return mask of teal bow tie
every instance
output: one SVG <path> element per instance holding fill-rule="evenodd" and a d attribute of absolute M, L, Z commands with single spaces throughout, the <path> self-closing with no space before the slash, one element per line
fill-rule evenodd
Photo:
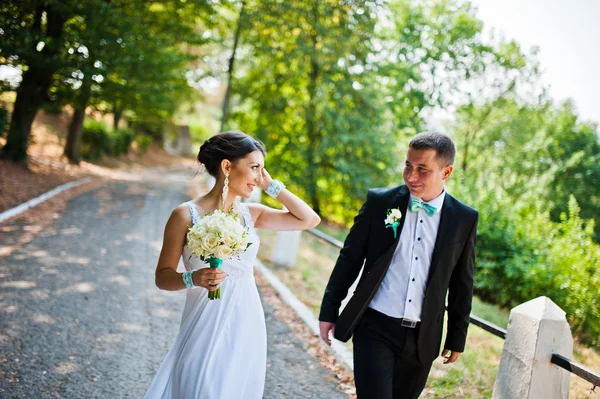
<path fill-rule="evenodd" d="M 412 199 L 410 203 L 409 210 L 412 212 L 416 212 L 421 209 L 423 209 L 429 216 L 433 216 L 436 212 L 437 208 L 433 206 L 415 199 Z"/>

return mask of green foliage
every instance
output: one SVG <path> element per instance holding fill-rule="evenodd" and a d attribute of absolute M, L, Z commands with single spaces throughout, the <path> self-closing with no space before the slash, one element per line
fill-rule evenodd
<path fill-rule="evenodd" d="M 559 222 L 561 213 L 568 211 L 569 196 L 574 195 L 581 209 L 581 216 L 585 219 L 595 219 L 595 240 L 600 243 L 600 143 L 595 125 L 579 121 L 571 104 L 567 102 L 555 107 L 549 100 L 536 105 L 522 104 L 510 96 L 479 106 L 470 105 L 459 108 L 458 121 L 454 128 L 460 149 L 459 156 L 460 171 L 480 185 L 489 189 L 498 184 L 514 199 L 528 198 L 541 200 L 549 211 L 553 221 Z"/>
<path fill-rule="evenodd" d="M 189 96 L 190 90 L 185 74 L 191 62 L 197 57 L 198 47 L 206 42 L 197 26 L 202 23 L 210 27 L 215 5 L 211 1 L 201 0 L 195 0 L 186 2 L 174 1 L 155 3 L 139 1 L 137 5 L 125 4 L 124 13 L 119 20 L 123 25 L 118 31 L 118 35 L 112 43 L 117 53 L 102 60 L 104 80 L 101 85 L 102 90 L 97 95 L 98 101 L 106 102 L 113 113 L 118 114 L 128 109 L 128 120 L 145 124 L 161 124 L 171 119 L 179 104 Z"/>
<path fill-rule="evenodd" d="M 267 162 L 269 169 L 309 202 L 316 211 L 335 222 L 349 223 L 362 202 L 367 188 L 398 184 L 400 158 L 409 137 L 425 127 L 421 112 L 436 105 L 448 105 L 461 83 L 483 73 L 490 64 L 502 69 L 515 67 L 501 65 L 500 56 L 493 47 L 484 44 L 481 38 L 482 25 L 470 5 L 449 0 L 429 2 L 403 1 L 339 2 L 331 0 L 318 2 L 247 2 L 242 29 L 240 71 L 233 81 L 234 107 L 227 127 L 236 127 L 255 135 L 265 143 L 269 151 Z"/>
<path fill-rule="evenodd" d="M 100 159 L 103 155 L 117 156 L 127 154 L 134 140 L 140 144 L 140 140 L 146 148 L 151 144 L 153 139 L 149 138 L 150 142 L 143 136 L 136 137 L 135 133 L 131 130 L 126 128 L 122 128 L 112 132 L 103 122 L 92 120 L 87 120 L 84 124 L 81 147 L 81 154 L 82 158 L 91 161 Z"/>
<path fill-rule="evenodd" d="M 152 137 L 148 136 L 149 135 L 140 134 L 135 137 L 135 142 L 137 143 L 141 153 L 145 153 L 148 149 L 152 143 L 153 141 Z"/>
<path fill-rule="evenodd" d="M 598 223 L 600 191 L 600 148 L 594 126 L 579 122 L 569 102 L 556 107 L 547 101 L 537 105 L 523 104 L 510 96 L 505 96 L 490 103 L 479 106 L 470 105 L 461 108 L 455 131 L 460 151 L 456 169 L 461 176 L 455 176 L 451 190 L 461 194 L 462 199 L 480 210 L 476 283 L 476 290 L 481 297 L 491 302 L 511 307 L 541 295 L 548 296 L 567 312 L 574 334 L 588 344 L 597 345 L 600 334 L 600 246 L 594 242 L 594 226 Z"/>
<path fill-rule="evenodd" d="M 93 120 L 89 120 L 84 123 L 81 146 L 81 155 L 83 159 L 91 161 L 97 160 L 106 154 L 111 152 L 112 148 L 112 142 L 111 135 L 106 125 L 101 122 Z"/>
<path fill-rule="evenodd" d="M 201 143 L 210 138 L 211 134 L 207 128 L 203 125 L 196 124 L 194 125 L 189 125 L 191 139 L 193 143 Z"/>
<path fill-rule="evenodd" d="M 14 158 L 24 157 L 30 128 L 30 118 L 40 106 L 55 111 L 70 103 L 77 109 L 85 109 L 88 104 L 113 113 L 117 121 L 125 113 L 131 120 L 144 124 L 159 125 L 170 119 L 181 101 L 185 99 L 190 90 L 185 74 L 189 64 L 197 55 L 197 47 L 205 43 L 200 25 L 210 26 L 216 3 L 209 0 L 201 0 L 149 2 L 140 0 L 122 1 L 86 0 L 78 1 L 7 1 L 0 9 L 0 24 L 2 28 L 2 45 L 0 49 L 0 64 L 23 68 L 23 82 L 17 90 L 24 104 L 18 109 L 28 117 L 23 118 L 27 123 L 17 126 L 9 141 Z"/>
<path fill-rule="evenodd" d="M 252 53 L 244 58 L 243 75 L 234 80 L 233 91 L 240 99 L 229 124 L 247 131 L 265 142 L 269 152 L 267 163 L 270 170 L 311 203 L 316 210 L 334 220 L 345 221 L 351 218 L 350 213 L 359 206 L 366 189 L 373 184 L 375 176 L 382 185 L 390 175 L 396 144 L 393 134 L 387 134 L 381 112 L 377 111 L 382 103 L 373 86 L 374 74 L 367 71 L 367 57 L 370 50 L 369 39 L 374 36 L 376 2 L 357 3 L 351 2 L 341 4 L 335 1 L 313 2 L 285 2 L 266 1 L 249 4 L 242 41 Z"/>
<path fill-rule="evenodd" d="M 129 129 L 125 128 L 121 128 L 112 132 L 111 137 L 111 146 L 110 151 L 111 155 L 117 156 L 128 153 L 129 149 L 135 138 L 134 132 Z"/>
<path fill-rule="evenodd" d="M 586 222 L 578 216 L 579 210 L 575 199 L 571 197 L 568 213 L 563 213 L 560 222 L 553 222 L 548 213 L 535 204 L 519 207 L 509 201 L 485 202 L 480 205 L 481 216 L 478 234 L 478 253 L 476 275 L 476 291 L 479 296 L 491 302 L 512 307 L 541 295 L 548 296 L 566 312 L 573 331 L 582 341 L 597 346 L 600 335 L 600 269 L 598 263 L 600 247 L 592 241 L 593 221 Z"/>

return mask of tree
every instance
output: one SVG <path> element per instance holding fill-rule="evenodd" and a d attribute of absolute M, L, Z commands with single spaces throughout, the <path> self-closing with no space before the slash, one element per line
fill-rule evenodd
<path fill-rule="evenodd" d="M 242 1 L 238 18 L 237 25 L 235 31 L 233 46 L 231 55 L 229 59 L 227 71 L 227 83 L 225 96 L 223 102 L 221 124 L 221 131 L 223 131 L 228 116 L 230 104 L 231 90 L 232 79 L 234 74 L 234 69 L 238 45 L 243 24 L 244 12 L 246 2 Z"/>
<path fill-rule="evenodd" d="M 366 70 L 369 43 L 376 21 L 377 2 L 354 2 L 284 3 L 269 1 L 247 3 L 247 17 L 250 27 L 242 38 L 244 59 L 233 85 L 238 102 L 230 122 L 251 131 L 264 141 L 269 149 L 269 162 L 277 173 L 285 173 L 298 190 L 303 192 L 317 212 L 326 212 L 334 219 L 341 220 L 346 208 L 354 208 L 366 189 L 369 175 L 382 174 L 392 170 L 380 161 L 395 148 L 395 143 L 382 133 L 383 122 L 376 111 L 380 101 L 373 94 L 369 81 L 373 79 Z M 366 152 L 376 147 L 381 156 L 369 158 Z M 335 148 L 346 152 L 344 157 L 337 156 Z M 354 168 L 359 155 L 362 168 Z"/>
<path fill-rule="evenodd" d="M 172 114 L 188 88 L 183 65 L 191 59 L 186 47 L 204 43 L 197 28 L 199 21 L 208 21 L 215 6 L 211 0 L 146 2 L 139 0 L 127 1 L 85 0 L 77 2 L 33 1 L 9 2 L 0 9 L 0 16 L 5 27 L 2 33 L 7 44 L 0 49 L 0 54 L 7 64 L 24 66 L 23 80 L 18 89 L 9 136 L 3 154 L 12 160 L 25 162 L 27 143 L 33 118 L 41 105 L 50 101 L 60 104 L 71 103 L 75 109 L 64 154 L 73 162 L 78 162 L 78 147 L 86 107 L 90 104 L 98 104 L 107 99 L 111 102 L 117 125 L 124 110 L 132 110 L 138 119 L 145 116 L 161 123 Z"/>
<path fill-rule="evenodd" d="M 83 112 L 88 104 L 108 110 L 114 115 L 114 130 L 116 133 L 124 112 L 129 112 L 129 119 L 138 125 L 153 126 L 156 130 L 172 116 L 177 107 L 190 91 L 185 75 L 189 62 L 194 59 L 189 49 L 205 44 L 196 25 L 200 22 L 208 25 L 214 9 L 210 2 L 202 1 L 185 2 L 171 1 L 159 3 L 135 2 L 131 1 L 112 5 L 104 11 L 110 15 L 95 13 L 78 43 L 88 49 L 90 56 L 82 59 L 83 67 L 76 71 L 83 76 L 80 92 L 85 93 L 86 74 L 94 73 L 99 80 L 85 103 L 79 105 Z M 79 129 L 74 131 L 80 135 L 82 123 L 78 121 Z"/>
<path fill-rule="evenodd" d="M 2 156 L 15 162 L 26 163 L 26 152 L 32 123 L 39 108 L 48 98 L 48 91 L 52 84 L 56 72 L 63 64 L 63 39 L 65 32 L 65 24 L 80 6 L 79 2 L 65 1 L 7 0 L 0 9 L 0 22 L 2 33 L 3 44 L 0 48 L 0 56 L 5 64 L 24 67 L 22 80 L 18 88 L 6 144 L 2 150 Z"/>
<path fill-rule="evenodd" d="M 503 59 L 501 49 L 484 44 L 481 34 L 482 25 L 469 6 L 450 1 L 431 1 L 424 4 L 413 1 L 325 1 L 307 4 L 267 2 L 248 2 L 246 12 L 249 25 L 244 31 L 241 50 L 244 56 L 234 81 L 235 106 L 230 123 L 257 134 L 269 147 L 269 161 L 277 173 L 284 173 L 297 190 L 304 193 L 313 208 L 331 220 L 348 222 L 362 201 L 367 188 L 398 183 L 400 158 L 409 136 L 424 128 L 423 111 L 439 105 L 447 106 L 463 89 L 459 82 L 483 76 L 486 68 L 497 67 L 498 72 L 520 67 L 514 60 Z"/>
<path fill-rule="evenodd" d="M 498 186 L 516 203 L 527 200 L 539 201 L 548 208 L 553 221 L 559 222 L 561 213 L 568 211 L 569 196 L 574 195 L 581 209 L 580 218 L 595 219 L 597 227 L 600 222 L 600 145 L 596 126 L 579 120 L 570 101 L 556 107 L 549 99 L 537 104 L 528 104 L 509 96 L 480 106 L 468 105 L 459 108 L 457 122 L 454 131 L 460 147 L 468 146 L 473 150 L 468 154 L 459 154 L 464 165 L 468 156 L 470 166 L 468 172 L 461 171 L 464 177 L 491 192 Z M 595 239 L 599 242 L 600 230 L 596 227 Z"/>

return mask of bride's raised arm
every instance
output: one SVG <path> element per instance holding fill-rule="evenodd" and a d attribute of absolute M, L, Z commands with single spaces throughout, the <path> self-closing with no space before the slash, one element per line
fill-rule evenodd
<path fill-rule="evenodd" d="M 255 220 L 255 227 L 274 230 L 304 230 L 312 228 L 318 225 L 321 219 L 318 214 L 311 209 L 306 203 L 288 190 L 285 187 L 281 182 L 273 180 L 266 169 L 262 169 L 262 178 L 258 186 L 266 192 L 266 193 L 280 201 L 285 206 L 286 210 L 279 210 L 260 204 L 249 204 L 253 219 Z"/>

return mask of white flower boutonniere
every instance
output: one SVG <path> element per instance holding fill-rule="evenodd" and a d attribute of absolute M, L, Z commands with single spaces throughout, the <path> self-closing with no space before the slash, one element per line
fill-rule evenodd
<path fill-rule="evenodd" d="M 395 209 L 388 209 L 387 214 L 387 216 L 385 220 L 386 228 L 390 227 L 393 229 L 394 237 L 395 239 L 397 236 L 397 229 L 399 225 L 402 215 L 401 211 L 397 208 L 393 208 Z"/>

